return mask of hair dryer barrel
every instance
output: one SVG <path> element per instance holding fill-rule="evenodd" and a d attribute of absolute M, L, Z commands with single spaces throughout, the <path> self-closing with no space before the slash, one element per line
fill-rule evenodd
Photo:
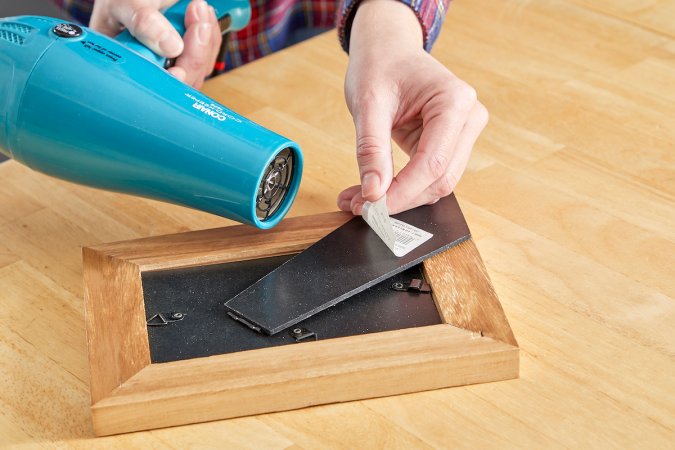
<path fill-rule="evenodd" d="M 7 133 L 5 146 L 16 160 L 42 172 L 85 185 L 167 201 L 213 213 L 262 228 L 270 228 L 277 224 L 290 208 L 299 187 L 303 161 L 297 144 L 242 117 L 174 78 L 162 69 L 111 39 L 85 29 L 77 32 L 77 36 L 63 37 L 53 32 L 54 22 L 47 29 L 33 30 L 25 39 L 35 38 L 34 45 L 42 45 L 44 50 L 38 59 L 35 51 L 25 53 L 31 60 L 18 62 L 23 66 L 31 66 L 30 71 L 20 70 L 25 76 L 14 76 L 10 91 L 19 93 L 6 106 Z"/>

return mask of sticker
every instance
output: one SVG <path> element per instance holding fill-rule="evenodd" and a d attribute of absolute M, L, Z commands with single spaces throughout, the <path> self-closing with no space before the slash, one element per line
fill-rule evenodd
<path fill-rule="evenodd" d="M 394 218 L 390 218 L 388 212 L 386 205 L 386 195 L 374 203 L 366 202 L 363 207 L 362 214 L 363 218 L 387 246 L 398 257 L 402 257 L 428 240 L 434 235 Z"/>

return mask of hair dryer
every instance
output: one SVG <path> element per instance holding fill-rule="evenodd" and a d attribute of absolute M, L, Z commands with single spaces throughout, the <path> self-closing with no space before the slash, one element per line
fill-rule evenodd
<path fill-rule="evenodd" d="M 302 173 L 303 158 L 297 144 L 239 115 L 176 79 L 163 68 L 165 61 L 142 45 L 126 32 L 112 39 L 86 28 L 45 17 L 24 16 L 0 19 L 0 152 L 38 171 L 84 185 L 166 201 L 209 212 L 265 229 L 275 226 L 288 211 L 297 193 Z M 251 17 L 248 0 L 211 0 L 224 32 L 244 28 Z M 183 35 L 185 10 L 190 1 L 184 0 L 163 12 L 177 30 Z"/>

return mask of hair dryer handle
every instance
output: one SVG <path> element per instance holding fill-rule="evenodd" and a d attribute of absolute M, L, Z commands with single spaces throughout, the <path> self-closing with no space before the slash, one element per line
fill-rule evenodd
<path fill-rule="evenodd" d="M 231 31 L 238 31 L 242 29 L 249 23 L 251 16 L 251 9 L 249 0 L 207 0 L 207 3 L 214 8 L 220 24 L 221 32 L 224 34 Z M 153 52 L 141 43 L 127 30 L 114 39 L 140 54 L 161 67 L 165 67 L 167 62 L 166 58 Z M 184 22 L 187 8 L 192 0 L 180 0 L 174 5 L 168 8 L 164 12 L 165 16 L 180 35 L 183 36 L 186 31 Z"/>

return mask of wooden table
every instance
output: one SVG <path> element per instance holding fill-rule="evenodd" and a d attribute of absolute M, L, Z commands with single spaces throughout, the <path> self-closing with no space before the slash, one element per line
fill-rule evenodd
<path fill-rule="evenodd" d="M 673 448 L 675 437 L 675 75 L 675 3 L 667 0 L 622 1 L 560 0 L 523 1 L 463 0 L 455 3 L 433 54 L 476 88 L 491 113 L 491 121 L 456 192 L 522 349 L 519 380 L 379 399 L 92 440 L 82 298 L 81 247 L 98 243 L 227 225 L 224 219 L 170 205 L 87 189 L 51 179 L 9 162 L 0 165 L 0 381 L 0 443 L 32 447 L 147 447 L 228 446 L 258 448 L 373 447 L 536 447 Z M 205 91 L 239 112 L 300 142 L 306 154 L 306 176 L 291 215 L 303 215 L 334 210 L 338 190 L 357 181 L 353 128 L 343 100 L 342 80 L 347 60 L 331 32 L 209 82 Z"/>

